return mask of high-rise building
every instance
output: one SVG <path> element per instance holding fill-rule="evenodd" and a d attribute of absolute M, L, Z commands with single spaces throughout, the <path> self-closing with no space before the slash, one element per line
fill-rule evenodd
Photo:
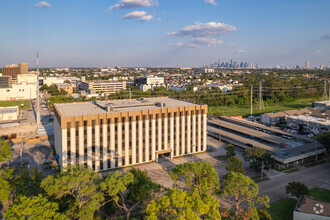
<path fill-rule="evenodd" d="M 158 161 L 158 156 L 167 156 L 170 158 L 199 152 L 206 151 L 207 141 L 207 131 L 206 127 L 207 123 L 207 105 L 201 105 L 167 97 L 160 98 L 151 98 L 132 100 L 116 100 L 96 102 L 89 102 L 65 104 L 54 104 L 55 119 L 54 121 L 55 143 L 56 154 L 59 155 L 60 168 L 75 164 L 84 165 L 97 171 L 110 169 L 155 161 Z"/>
<path fill-rule="evenodd" d="M 305 69 L 309 69 L 309 61 L 306 61 L 305 64 Z"/>
<path fill-rule="evenodd" d="M 10 65 L 5 65 L 7 66 L 3 67 L 3 76 L 11 76 L 12 78 L 11 80 L 14 82 L 18 81 L 17 80 L 17 75 L 22 74 L 28 74 L 28 64 L 26 63 L 19 63 L 18 65 L 14 64 Z"/>

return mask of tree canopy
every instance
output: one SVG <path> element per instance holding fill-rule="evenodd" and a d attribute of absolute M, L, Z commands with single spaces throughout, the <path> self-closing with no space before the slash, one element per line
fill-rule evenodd
<path fill-rule="evenodd" d="M 219 211 L 219 204 L 215 197 L 211 195 L 207 194 L 201 194 L 197 191 L 184 191 L 181 189 L 171 188 L 166 195 L 162 196 L 159 202 L 153 201 L 147 206 L 146 213 L 147 214 L 146 219 L 149 220 L 166 219 L 170 220 L 175 219 L 179 220 L 180 219 L 221 219 Z"/>
<path fill-rule="evenodd" d="M 59 207 L 57 203 L 48 201 L 47 198 L 46 198 L 41 195 L 37 195 L 39 196 L 31 197 L 27 197 L 23 196 L 16 202 L 5 211 L 4 216 L 7 219 L 32 219 L 30 220 L 37 219 L 42 220 L 47 219 L 45 220 L 56 219 L 62 220 L 66 219 L 70 219 L 64 215 L 59 212 Z"/>
<path fill-rule="evenodd" d="M 214 168 L 210 162 L 200 161 L 191 163 L 190 162 L 179 165 L 170 172 L 170 177 L 171 175 L 172 180 L 176 181 L 180 179 L 182 179 L 185 181 L 186 185 L 192 189 L 196 189 L 202 192 L 218 190 L 220 189 L 218 172 L 216 172 Z"/>
<path fill-rule="evenodd" d="M 10 160 L 12 158 L 12 154 L 10 145 L 5 141 L 0 138 L 0 163 Z"/>
<path fill-rule="evenodd" d="M 63 170 L 59 173 L 55 175 L 49 176 L 42 181 L 41 185 L 48 195 L 58 200 L 63 199 L 67 200 L 67 207 L 65 207 L 65 214 L 71 218 L 82 218 L 93 219 L 95 213 L 100 207 L 104 199 L 103 194 L 99 190 L 99 179 L 97 173 L 89 169 L 82 167 L 75 166 L 67 170 Z"/>
<path fill-rule="evenodd" d="M 297 198 L 298 198 L 302 195 L 309 195 L 309 190 L 307 186 L 300 182 L 295 182 L 289 182 L 287 186 L 286 187 L 286 193 L 296 197 Z"/>
<path fill-rule="evenodd" d="M 254 219 L 252 216 L 259 216 L 255 207 L 257 203 L 269 207 L 268 203 L 269 203 L 269 196 L 258 197 L 259 190 L 259 186 L 249 177 L 241 173 L 233 172 L 229 172 L 229 173 L 224 180 L 224 186 L 222 190 L 222 196 L 231 206 L 234 211 L 234 215 L 238 218 L 248 217 Z"/>
<path fill-rule="evenodd" d="M 226 170 L 230 172 L 230 171 L 239 172 L 237 173 L 242 173 L 244 174 L 245 172 L 243 168 L 243 164 L 242 161 L 235 156 L 231 156 L 233 157 L 228 158 L 228 163 L 225 168 L 226 168 Z"/>

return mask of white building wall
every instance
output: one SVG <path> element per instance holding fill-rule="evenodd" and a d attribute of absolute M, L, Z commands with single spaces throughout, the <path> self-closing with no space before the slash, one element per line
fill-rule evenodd
<path fill-rule="evenodd" d="M 19 100 L 36 99 L 36 88 L 37 90 L 36 84 L 29 84 L 23 83 L 21 84 L 14 84 L 13 83 L 12 88 L 0 88 L 0 101 L 13 100 Z"/>

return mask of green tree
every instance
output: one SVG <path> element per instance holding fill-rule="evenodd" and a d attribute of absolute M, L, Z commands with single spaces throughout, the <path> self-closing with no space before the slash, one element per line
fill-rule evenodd
<path fill-rule="evenodd" d="M 215 197 L 209 194 L 200 194 L 197 190 L 191 191 L 184 191 L 181 189 L 171 188 L 167 194 L 161 197 L 160 201 L 153 201 L 147 206 L 146 213 L 147 214 L 146 219 L 149 220 L 166 219 L 170 220 L 175 219 L 179 220 L 180 219 L 221 219 L 219 211 L 219 204 Z"/>
<path fill-rule="evenodd" d="M 230 172 L 224 179 L 224 186 L 221 193 L 223 198 L 230 204 L 236 218 L 242 218 L 255 219 L 258 215 L 257 211 L 255 207 L 256 203 L 261 205 L 265 205 L 268 209 L 269 198 L 268 196 L 258 197 L 259 189 L 258 185 L 249 177 L 241 173 L 234 172 Z"/>
<path fill-rule="evenodd" d="M 59 220 L 69 219 L 64 215 L 58 212 L 59 208 L 57 203 L 48 201 L 46 197 L 45 199 L 42 195 L 37 195 L 39 196 L 31 197 L 29 198 L 24 196 L 19 198 L 20 199 L 7 209 L 5 213 L 4 212 L 4 217 L 7 219 L 32 219 L 30 220 L 37 219 L 41 220 L 46 219 L 61 219 Z"/>
<path fill-rule="evenodd" d="M 227 146 L 226 144 L 225 151 L 226 149 L 226 154 L 228 158 L 231 157 L 235 156 L 236 155 L 235 152 L 233 144 L 228 144 Z"/>
<path fill-rule="evenodd" d="M 134 178 L 134 175 L 130 172 L 128 171 L 125 175 L 120 172 L 111 173 L 100 183 L 100 187 L 103 192 L 105 196 L 110 197 L 110 199 L 105 202 L 109 202 L 114 201 L 116 205 L 126 213 L 126 219 L 130 218 L 131 211 L 139 204 L 137 203 L 136 203 L 130 207 L 125 198 L 125 193 L 129 184 L 133 182 Z"/>
<path fill-rule="evenodd" d="M 187 186 L 193 190 L 197 190 L 202 193 L 212 191 L 219 190 L 220 188 L 219 182 L 219 178 L 218 174 L 210 162 L 200 161 L 191 163 L 190 162 L 179 165 L 175 168 L 169 173 L 173 181 L 184 180 Z"/>
<path fill-rule="evenodd" d="M 254 147 L 250 148 L 248 147 L 244 149 L 244 151 L 243 156 L 244 160 L 249 162 L 251 168 L 258 170 L 261 170 L 262 166 L 263 166 L 264 169 L 268 170 L 274 165 L 274 161 L 269 152 L 266 152 L 266 150 L 258 147 Z"/>
<path fill-rule="evenodd" d="M 316 141 L 317 140 L 323 145 L 329 148 L 330 146 L 330 131 L 326 132 L 323 132 L 315 136 Z"/>
<path fill-rule="evenodd" d="M 58 201 L 63 203 L 62 207 L 66 207 L 65 212 L 67 216 L 73 219 L 79 218 L 86 219 L 94 219 L 95 213 L 100 207 L 104 199 L 103 194 L 99 190 L 99 186 L 100 180 L 96 172 L 93 171 L 93 170 L 82 167 L 75 166 L 67 169 L 64 169 L 59 173 L 55 175 L 49 176 L 42 181 L 41 185 L 48 195 L 54 198 Z"/>
<path fill-rule="evenodd" d="M 287 186 L 286 187 L 286 193 L 296 197 L 297 198 L 298 198 L 302 195 L 309 195 L 309 190 L 307 186 L 300 182 L 289 182 Z"/>
<path fill-rule="evenodd" d="M 270 214 L 264 209 L 257 209 L 258 215 L 260 220 L 272 220 L 272 218 Z"/>
<path fill-rule="evenodd" d="M 242 161 L 235 156 L 231 156 L 233 157 L 228 158 L 228 163 L 225 168 L 226 168 L 226 170 L 230 172 L 230 171 L 239 172 L 237 173 L 242 173 L 244 174 L 245 172 L 243 168 L 243 164 Z"/>
<path fill-rule="evenodd" d="M 12 200 L 12 195 L 13 195 L 12 191 L 12 187 L 11 182 L 12 184 L 11 178 L 13 174 L 14 170 L 9 168 L 5 168 L 0 170 L 0 201 L 3 207 L 3 210 L 6 210 L 7 206 L 8 207 Z"/>
<path fill-rule="evenodd" d="M 12 154 L 10 145 L 5 141 L 0 138 L 0 163 L 10 160 L 12 158 Z"/>

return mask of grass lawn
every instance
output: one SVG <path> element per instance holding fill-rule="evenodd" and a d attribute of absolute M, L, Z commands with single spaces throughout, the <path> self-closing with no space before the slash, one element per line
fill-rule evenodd
<path fill-rule="evenodd" d="M 270 208 L 266 210 L 270 213 L 271 217 L 272 215 L 272 220 L 291 220 L 293 217 L 293 211 L 295 207 L 297 200 L 292 198 L 286 198 L 272 203 L 270 204 Z"/>
<path fill-rule="evenodd" d="M 259 111 L 256 105 L 254 109 L 253 108 L 253 112 L 255 116 L 265 113 L 270 112 L 276 112 L 280 111 L 297 109 L 306 107 L 311 106 L 312 102 L 319 100 L 320 99 L 314 98 L 303 98 L 305 99 L 300 99 L 292 102 L 282 103 L 278 103 L 270 105 L 265 104 L 265 110 Z M 244 117 L 248 117 L 250 114 L 250 107 L 239 107 L 219 106 L 215 107 L 209 106 L 208 110 L 208 114 L 210 115 L 214 115 L 221 116 L 219 115 L 232 116 L 241 115 Z"/>
<path fill-rule="evenodd" d="M 23 101 L 0 101 L 0 107 L 16 106 L 19 106 L 21 110 L 22 109 L 25 109 L 29 107 L 29 101 L 25 100 Z M 21 104 L 24 104 L 24 106 L 21 106 Z"/>
<path fill-rule="evenodd" d="M 297 200 L 292 198 L 287 198 L 272 203 L 270 204 L 270 208 L 266 210 L 271 214 L 273 220 L 291 220 L 293 216 L 293 211 L 295 207 Z M 327 202 L 330 202 L 330 190 L 319 188 L 314 188 L 310 189 L 310 196 L 319 200 Z"/>

